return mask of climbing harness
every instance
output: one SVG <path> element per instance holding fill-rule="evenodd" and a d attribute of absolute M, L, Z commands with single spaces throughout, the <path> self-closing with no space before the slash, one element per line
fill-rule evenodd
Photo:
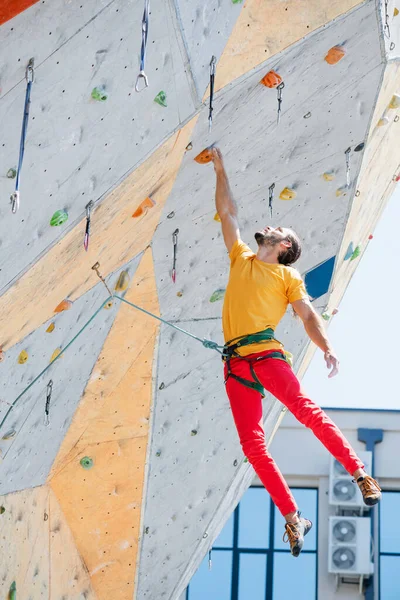
<path fill-rule="evenodd" d="M 213 55 L 211 59 L 210 66 L 210 88 L 209 111 L 209 118 L 208 116 L 209 124 L 209 133 L 211 133 L 212 127 L 212 117 L 213 107 L 214 87 L 215 73 L 216 61 L 216 57 Z"/>
<path fill-rule="evenodd" d="M 100 265 L 100 264 L 101 263 L 97 262 L 92 266 L 92 270 L 96 271 L 96 273 L 106 288 L 108 292 L 110 295 L 111 299 L 113 298 L 113 294 L 110 290 L 105 280 L 99 271 Z"/>
<path fill-rule="evenodd" d="M 173 242 L 173 261 L 172 274 L 171 272 L 172 278 L 172 280 L 175 284 L 176 278 L 176 267 L 177 249 L 178 239 L 179 229 L 176 229 L 173 234 L 172 236 Z"/>
<path fill-rule="evenodd" d="M 91 214 L 92 209 L 94 205 L 93 201 L 91 201 L 85 206 L 86 212 L 86 226 L 84 240 L 84 245 L 85 251 L 88 251 L 90 234 Z"/>
<path fill-rule="evenodd" d="M 253 364 L 266 359 L 273 358 L 282 360 L 289 363 L 283 351 L 278 350 L 269 352 L 269 354 L 255 358 L 249 358 L 241 355 L 236 352 L 237 349 L 248 345 L 265 341 L 275 341 L 279 343 L 274 336 L 274 331 L 271 327 L 262 331 L 234 338 L 226 343 L 223 349 L 222 360 L 227 364 L 227 375 L 224 382 L 226 384 L 230 376 L 243 385 L 258 392 L 265 398 L 265 392 L 264 387 L 256 375 Z M 232 358 L 238 358 L 249 363 L 253 382 L 238 376 L 232 372 L 230 362 Z"/>
<path fill-rule="evenodd" d="M 46 401 L 45 408 L 45 414 L 44 423 L 47 427 L 49 424 L 49 415 L 50 403 L 52 392 L 53 382 L 51 379 L 47 385 Z"/>
<path fill-rule="evenodd" d="M 20 195 L 19 190 L 20 182 L 20 178 L 24 155 L 25 147 L 25 143 L 29 118 L 30 102 L 31 88 L 34 81 L 34 59 L 31 58 L 26 68 L 25 77 L 27 82 L 23 117 L 21 133 L 19 157 L 16 178 L 15 190 L 11 196 L 10 199 L 13 215 L 18 211 L 20 202 Z"/>
<path fill-rule="evenodd" d="M 273 183 L 269 188 L 269 203 L 270 215 L 272 219 L 273 213 L 273 208 L 272 204 L 273 204 L 274 193 L 275 183 Z"/>
<path fill-rule="evenodd" d="M 285 86 L 284 82 L 282 81 L 277 87 L 278 110 L 277 113 L 277 123 L 279 126 L 281 115 L 282 95 L 282 91 Z"/>
<path fill-rule="evenodd" d="M 345 151 L 346 169 L 346 179 L 347 187 L 350 187 L 351 180 L 350 167 L 350 157 L 351 147 L 350 147 Z"/>
<path fill-rule="evenodd" d="M 149 8 L 150 4 L 149 0 L 145 0 L 144 6 L 144 10 L 142 20 L 142 38 L 141 49 L 140 70 L 137 78 L 135 87 L 136 93 L 141 91 L 149 86 L 148 79 L 144 69 L 145 69 L 145 64 L 147 44 L 148 32 L 149 12 Z M 144 87 L 140 89 L 139 86 L 140 79 L 144 79 Z"/>

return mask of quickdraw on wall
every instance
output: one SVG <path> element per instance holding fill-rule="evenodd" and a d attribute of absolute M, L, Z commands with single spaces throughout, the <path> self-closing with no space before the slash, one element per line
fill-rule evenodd
<path fill-rule="evenodd" d="M 91 215 L 92 210 L 94 205 L 93 201 L 90 201 L 86 206 L 85 208 L 86 212 L 86 224 L 84 240 L 84 247 L 85 251 L 88 251 L 90 235 Z"/>
<path fill-rule="evenodd" d="M 149 86 L 148 78 L 145 72 L 145 64 L 147 44 L 148 34 L 149 12 L 149 8 L 150 4 L 149 0 L 145 0 L 144 6 L 144 10 L 142 20 L 142 40 L 141 44 L 140 67 L 139 74 L 138 74 L 135 87 L 136 93 L 141 91 Z M 142 78 L 144 82 L 144 87 L 140 88 L 139 83 Z"/>
<path fill-rule="evenodd" d="M 209 123 L 209 133 L 211 133 L 212 127 L 212 119 L 213 105 L 214 87 L 215 75 L 216 57 L 213 55 L 211 59 L 210 66 L 210 88 L 209 111 L 209 115 L 208 119 Z"/>
<path fill-rule="evenodd" d="M 30 102 L 31 90 L 34 79 L 34 59 L 31 58 L 26 68 L 25 77 L 27 82 L 23 117 L 21 133 L 20 145 L 19 158 L 16 176 L 15 190 L 14 191 L 10 198 L 13 215 L 18 211 L 20 202 L 20 194 L 19 190 L 20 184 L 20 179 L 24 155 L 25 149 L 25 143 L 29 118 Z"/>
<path fill-rule="evenodd" d="M 173 245 L 173 263 L 171 275 L 173 283 L 177 282 L 176 281 L 176 267 L 177 251 L 178 239 L 179 229 L 176 229 L 172 235 Z"/>
<path fill-rule="evenodd" d="M 277 73 L 275 71 L 271 70 L 261 79 L 260 83 L 266 87 L 273 89 L 277 89 L 277 98 L 278 102 L 277 115 L 277 124 L 280 124 L 282 101 L 282 91 L 285 86 L 281 76 Z"/>
<path fill-rule="evenodd" d="M 272 219 L 273 213 L 273 203 L 274 195 L 275 183 L 274 183 L 270 185 L 269 190 L 269 203 L 270 215 Z"/>

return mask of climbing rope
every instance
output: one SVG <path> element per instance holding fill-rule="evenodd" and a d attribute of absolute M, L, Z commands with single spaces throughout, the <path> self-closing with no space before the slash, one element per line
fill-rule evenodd
<path fill-rule="evenodd" d="M 20 196 L 19 191 L 21 170 L 24 156 L 25 146 L 29 115 L 30 103 L 31 88 L 34 81 L 34 59 L 31 58 L 26 68 L 25 77 L 27 82 L 23 117 L 21 133 L 19 157 L 16 179 L 15 190 L 10 198 L 12 209 L 12 213 L 15 214 L 19 208 Z"/>
<path fill-rule="evenodd" d="M 137 78 L 135 87 L 136 93 L 141 91 L 149 86 L 148 79 L 144 69 L 145 69 L 145 64 L 147 44 L 148 34 L 149 10 L 150 3 L 149 0 L 145 0 L 144 6 L 144 10 L 142 20 L 142 38 L 141 49 L 140 70 Z M 144 80 L 144 86 L 141 90 L 139 87 L 140 78 Z"/>

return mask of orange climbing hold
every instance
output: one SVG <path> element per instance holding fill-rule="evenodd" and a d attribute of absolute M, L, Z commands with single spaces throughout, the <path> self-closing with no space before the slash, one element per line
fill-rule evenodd
<path fill-rule="evenodd" d="M 200 164 L 206 164 L 212 161 L 212 148 L 206 148 L 194 158 L 195 161 Z"/>
<path fill-rule="evenodd" d="M 275 71 L 271 70 L 261 79 L 260 83 L 269 88 L 274 89 L 272 88 L 277 88 L 282 82 L 282 77 L 277 73 Z"/>
<path fill-rule="evenodd" d="M 136 218 L 147 212 L 147 209 L 152 208 L 156 203 L 149 197 L 147 197 L 139 206 L 136 210 L 132 215 L 133 218 Z"/>
<path fill-rule="evenodd" d="M 55 328 L 55 324 L 53 323 L 51 323 L 46 330 L 47 333 L 49 333 L 53 332 Z"/>
<path fill-rule="evenodd" d="M 345 51 L 343 47 L 339 46 L 335 46 L 330 49 L 325 57 L 325 60 L 328 64 L 333 65 L 338 63 L 345 55 Z"/>
<path fill-rule="evenodd" d="M 72 302 L 66 299 L 61 302 L 60 303 L 54 310 L 55 313 L 59 313 L 70 309 L 72 306 Z"/>
<path fill-rule="evenodd" d="M 295 196 L 297 195 L 295 191 L 294 190 L 287 187 L 281 191 L 279 198 L 282 200 L 292 200 L 297 197 Z"/>
<path fill-rule="evenodd" d="M 219 212 L 217 212 L 214 217 L 214 220 L 218 222 L 221 222 L 221 219 L 218 213 Z"/>

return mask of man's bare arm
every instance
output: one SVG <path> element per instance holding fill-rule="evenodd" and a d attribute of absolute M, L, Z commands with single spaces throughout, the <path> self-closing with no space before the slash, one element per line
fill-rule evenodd
<path fill-rule="evenodd" d="M 221 220 L 222 230 L 224 240 L 229 253 L 237 239 L 240 239 L 240 233 L 237 218 L 237 207 L 231 192 L 227 175 L 223 164 L 222 155 L 219 149 L 213 147 L 213 159 L 216 176 L 216 209 Z"/>
<path fill-rule="evenodd" d="M 293 308 L 302 320 L 306 331 L 311 340 L 323 351 L 325 359 L 328 369 L 333 368 L 328 377 L 332 377 L 338 373 L 339 361 L 328 339 L 322 319 L 314 309 L 308 299 L 300 299 L 292 303 Z"/>

